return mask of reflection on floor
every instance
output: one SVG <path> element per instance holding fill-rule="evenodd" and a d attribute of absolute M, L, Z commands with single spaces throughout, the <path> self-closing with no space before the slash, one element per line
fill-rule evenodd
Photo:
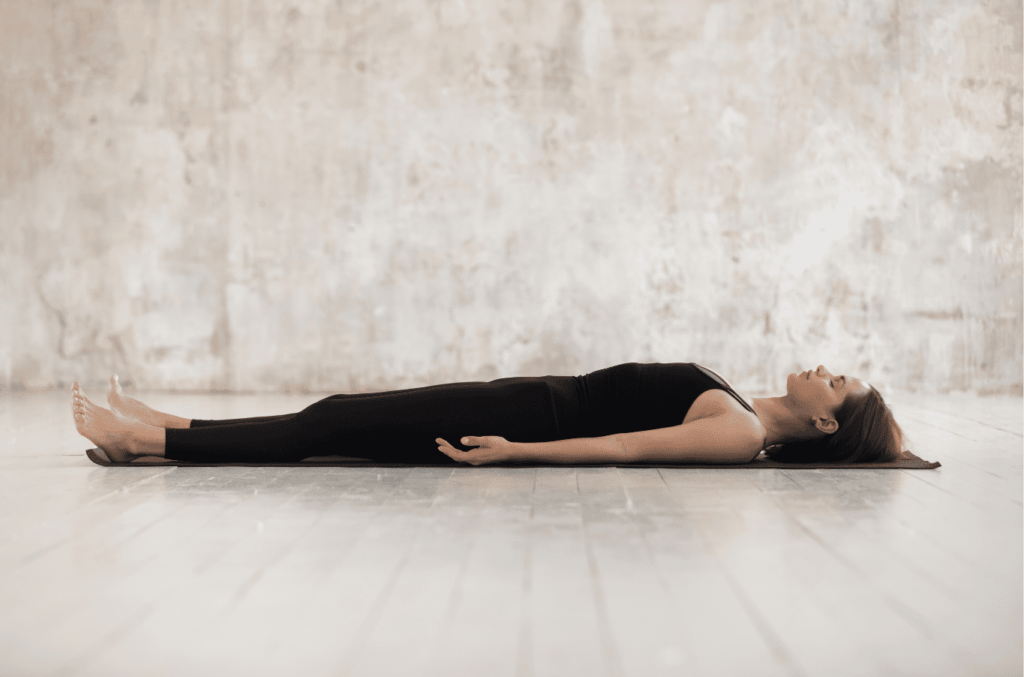
<path fill-rule="evenodd" d="M 897 398 L 893 405 L 919 456 L 944 464 L 939 470 L 670 470 L 644 469 L 100 468 L 86 460 L 64 393 L 0 394 L 0 675 L 423 675 L 466 676 L 733 675 L 1021 675 L 1022 663 L 1022 399 L 960 396 Z M 186 416 L 218 418 L 294 411 L 319 398 L 312 396 L 165 395 L 147 397 L 152 404 Z"/>

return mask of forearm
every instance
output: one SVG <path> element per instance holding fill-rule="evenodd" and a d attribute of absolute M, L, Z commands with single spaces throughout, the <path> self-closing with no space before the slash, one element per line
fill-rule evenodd
<path fill-rule="evenodd" d="M 605 437 L 579 438 L 533 443 L 512 443 L 510 462 L 521 463 L 546 463 L 569 464 L 604 463 L 628 463 L 633 461 L 624 446 L 614 434 Z"/>

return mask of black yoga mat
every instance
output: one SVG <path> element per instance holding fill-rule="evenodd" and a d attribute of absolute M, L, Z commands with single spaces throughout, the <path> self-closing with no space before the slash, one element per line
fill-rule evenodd
<path fill-rule="evenodd" d="M 336 456 L 312 456 L 297 462 L 260 462 L 204 463 L 174 460 L 151 456 L 139 458 L 127 463 L 112 463 L 102 449 L 94 448 L 86 450 L 88 458 L 99 465 L 125 467 L 154 466 L 208 467 L 225 466 L 252 467 L 475 467 L 447 462 L 429 463 L 384 463 L 356 457 Z M 821 463 L 783 463 L 771 460 L 761 454 L 750 463 L 740 464 L 708 464 L 632 463 L 626 464 L 602 463 L 547 464 L 537 463 L 515 464 L 493 464 L 477 467 L 540 467 L 544 466 L 577 467 L 616 467 L 742 469 L 779 468 L 790 469 L 841 468 L 854 469 L 867 468 L 930 469 L 940 467 L 940 463 L 926 461 L 909 452 L 904 452 L 909 458 L 887 463 L 835 464 Z"/>

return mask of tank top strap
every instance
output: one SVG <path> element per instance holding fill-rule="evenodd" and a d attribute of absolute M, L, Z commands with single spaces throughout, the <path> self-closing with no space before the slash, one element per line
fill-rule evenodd
<path fill-rule="evenodd" d="M 743 398 L 722 378 L 712 371 L 694 362 L 693 365 L 709 378 L 721 386 L 721 388 L 735 398 L 741 405 L 752 413 L 756 413 L 749 403 Z"/>

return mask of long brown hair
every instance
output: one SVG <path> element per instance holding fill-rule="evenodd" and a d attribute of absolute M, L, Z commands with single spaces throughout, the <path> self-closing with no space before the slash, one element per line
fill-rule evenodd
<path fill-rule="evenodd" d="M 902 458 L 903 434 L 891 411 L 877 390 L 869 384 L 867 393 L 848 396 L 834 414 L 839 427 L 835 433 L 812 440 L 776 445 L 765 450 L 765 455 L 774 461 L 798 463 L 862 463 L 895 461 Z"/>

